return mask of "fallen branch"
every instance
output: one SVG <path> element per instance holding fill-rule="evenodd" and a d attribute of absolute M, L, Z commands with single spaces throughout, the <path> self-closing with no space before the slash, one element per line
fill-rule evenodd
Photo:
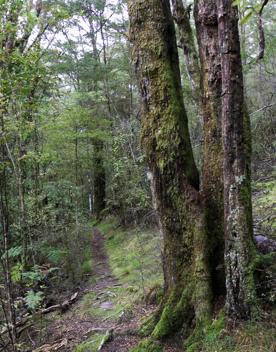
<path fill-rule="evenodd" d="M 58 310 L 62 313 L 66 312 L 73 303 L 75 303 L 78 297 L 79 293 L 77 292 L 76 292 L 67 300 L 60 304 L 54 305 L 47 308 L 42 309 L 35 312 L 34 315 L 29 315 L 22 318 L 18 321 L 16 323 L 16 328 L 23 327 L 25 328 L 21 329 L 21 333 L 26 329 L 25 324 L 27 324 L 34 316 L 35 315 L 44 315 Z M 0 331 L 0 336 L 2 336 L 8 333 L 9 331 L 9 327 L 6 327 Z"/>
<path fill-rule="evenodd" d="M 106 343 L 110 342 L 113 338 L 113 329 L 109 329 L 111 330 L 107 330 L 105 335 L 102 340 L 98 349 L 98 351 L 101 351 L 105 345 Z"/>
<path fill-rule="evenodd" d="M 57 351 L 63 347 L 66 347 L 68 345 L 68 341 L 66 338 L 60 341 L 61 342 L 56 342 L 56 343 L 52 345 L 46 344 L 34 350 L 33 352 L 44 352 Z"/>

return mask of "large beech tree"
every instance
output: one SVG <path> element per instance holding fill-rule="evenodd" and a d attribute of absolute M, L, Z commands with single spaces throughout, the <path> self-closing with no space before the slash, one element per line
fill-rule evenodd
<path fill-rule="evenodd" d="M 130 22 L 130 39 L 133 44 L 133 60 L 138 79 L 140 92 L 142 99 L 142 142 L 152 176 L 153 199 L 160 221 L 160 227 L 163 237 L 163 265 L 165 284 L 165 292 L 162 305 L 151 328 L 151 339 L 141 345 L 142 349 L 155 350 L 155 341 L 167 336 L 185 324 L 189 325 L 195 317 L 197 325 L 208 322 L 211 317 L 213 298 L 227 290 L 227 313 L 230 318 L 248 318 L 250 314 L 250 304 L 254 297 L 254 285 L 252 273 L 252 221 L 249 163 L 249 128 L 244 111 L 242 77 L 236 9 L 232 5 L 232 1 L 195 1 L 195 15 L 201 67 L 201 100 L 204 122 L 204 153 L 202 186 L 200 185 L 199 174 L 194 161 L 182 93 L 174 25 L 168 0 L 130 1 L 128 3 Z M 225 261 L 226 270 L 226 282 L 222 269 Z M 223 191 L 225 204 L 224 211 L 224 231 L 223 224 Z M 173 2 L 175 14 L 177 3 Z"/>
<path fill-rule="evenodd" d="M 160 224 L 164 242 L 163 255 L 165 286 L 165 297 L 159 319 L 152 334 L 155 339 L 160 339 L 183 325 L 184 321 L 189 322 L 196 316 L 198 322 L 210 317 L 211 309 L 210 278 L 207 262 L 207 243 L 202 202 L 201 198 L 199 176 L 193 156 L 188 127 L 188 121 L 184 106 L 181 88 L 179 65 L 174 26 L 171 14 L 169 1 L 150 0 L 150 1 L 129 1 L 130 29 L 130 38 L 133 44 L 133 59 L 139 82 L 139 86 L 142 99 L 142 144 L 147 157 L 152 177 L 154 202 L 160 219 Z"/>

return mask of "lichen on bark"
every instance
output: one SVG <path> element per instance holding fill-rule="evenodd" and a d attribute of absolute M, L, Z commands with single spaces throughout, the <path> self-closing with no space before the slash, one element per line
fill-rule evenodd
<path fill-rule="evenodd" d="M 189 322 L 195 317 L 197 322 L 209 319 L 211 314 L 211 300 L 210 279 L 208 263 L 206 256 L 207 240 L 205 230 L 198 171 L 193 156 L 188 127 L 188 121 L 184 105 L 182 93 L 177 49 L 173 22 L 170 10 L 169 1 L 146 0 L 128 1 L 130 20 L 130 39 L 133 44 L 132 55 L 137 76 L 142 100 L 142 143 L 152 176 L 152 185 L 163 238 L 163 266 L 165 282 L 165 296 L 160 317 L 151 335 L 152 340 L 164 338 L 183 326 L 184 321 Z"/>
<path fill-rule="evenodd" d="M 244 101 L 242 65 L 241 58 L 238 25 L 238 11 L 237 6 L 233 6 L 230 0 L 217 0 L 218 14 L 218 28 L 222 70 L 222 129 L 224 157 L 224 208 L 226 287 L 227 294 L 226 299 L 226 308 L 228 317 L 235 320 L 248 319 L 252 316 L 252 311 L 255 305 L 254 262 L 255 253 L 253 239 L 250 168 L 250 127 Z"/>

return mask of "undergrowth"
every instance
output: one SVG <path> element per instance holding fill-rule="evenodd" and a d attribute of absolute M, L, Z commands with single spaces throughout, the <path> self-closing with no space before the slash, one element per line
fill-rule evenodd
<path fill-rule="evenodd" d="M 215 324 L 207 330 L 203 338 L 198 344 L 191 345 L 185 352 L 273 352 L 276 350 L 275 333 L 275 326 L 271 323 L 257 322 L 245 323 L 237 327 L 231 331 L 223 328 L 218 324 L 216 328 L 216 321 Z"/>

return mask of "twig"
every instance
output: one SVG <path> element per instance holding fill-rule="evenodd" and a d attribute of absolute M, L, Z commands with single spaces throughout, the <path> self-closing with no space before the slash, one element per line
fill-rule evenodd
<path fill-rule="evenodd" d="M 113 337 L 113 329 L 109 329 L 111 330 L 107 330 L 105 335 L 102 340 L 98 349 L 98 351 L 101 351 L 104 346 L 107 342 L 111 341 Z"/>
<path fill-rule="evenodd" d="M 269 108 L 275 105 L 276 105 L 276 101 L 275 103 L 269 104 L 253 112 L 249 114 L 251 116 L 261 111 Z"/>

